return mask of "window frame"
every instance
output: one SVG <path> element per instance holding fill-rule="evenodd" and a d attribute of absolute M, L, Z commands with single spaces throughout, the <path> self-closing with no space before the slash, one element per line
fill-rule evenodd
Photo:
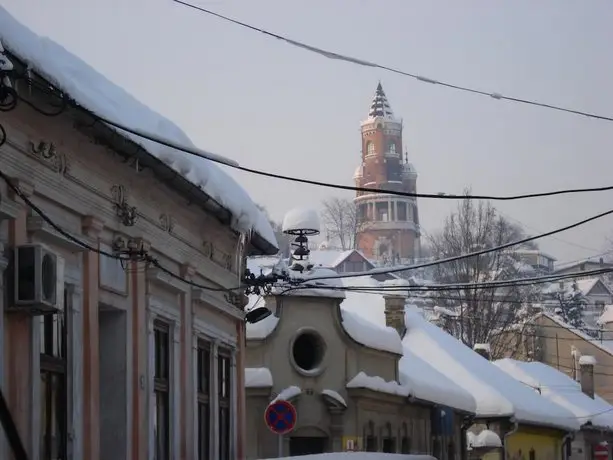
<path fill-rule="evenodd" d="M 233 431 L 232 426 L 234 419 L 232 412 L 232 405 L 234 380 L 232 374 L 232 351 L 219 347 L 216 358 L 217 373 L 216 377 L 217 381 L 217 408 L 218 416 L 217 420 L 218 426 L 218 454 L 217 458 L 220 460 L 230 460 L 233 448 Z M 222 421 L 225 421 L 225 430 L 222 426 Z"/>
<path fill-rule="evenodd" d="M 172 429 L 172 398 L 173 388 L 172 377 L 173 373 L 172 364 L 172 324 L 168 321 L 158 317 L 153 320 L 153 384 L 152 391 L 154 399 L 152 407 L 154 411 L 153 417 L 154 423 L 153 441 L 154 457 L 157 460 L 171 460 L 173 451 Z M 164 426 L 165 436 L 165 444 L 164 448 L 165 452 L 160 452 L 160 439 L 158 433 L 155 429 L 156 424 L 159 428 L 158 415 L 158 398 L 162 395 L 164 402 L 163 408 L 165 421 Z M 164 336 L 165 346 L 163 361 L 158 361 L 158 337 Z M 158 375 L 158 365 L 165 367 L 162 375 Z"/>
<path fill-rule="evenodd" d="M 196 431 L 197 447 L 195 454 L 199 460 L 209 460 L 214 454 L 211 452 L 213 448 L 212 429 L 215 425 L 211 423 L 212 406 L 214 401 L 213 368 L 213 347 L 211 342 L 198 337 L 196 348 L 196 364 L 195 368 L 196 378 L 196 422 L 195 427 Z M 206 407 L 206 415 L 203 419 L 206 420 L 206 447 L 203 446 L 201 410 L 202 406 Z M 206 383 L 203 389 L 202 374 L 206 368 Z M 203 357 L 200 353 L 206 353 L 206 363 L 203 363 Z"/>
<path fill-rule="evenodd" d="M 230 399 L 229 411 L 230 417 L 229 421 L 230 433 L 230 459 L 235 457 L 238 444 L 237 433 L 237 387 L 238 377 L 236 369 L 236 354 L 238 350 L 238 344 L 236 335 L 226 332 L 195 316 L 192 326 L 193 335 L 192 342 L 192 381 L 194 386 L 193 399 L 193 406 L 197 407 L 197 349 L 198 341 L 202 340 L 211 344 L 211 398 L 212 396 L 210 407 L 211 413 L 218 413 L 219 409 L 218 400 L 218 381 L 217 377 L 218 369 L 217 360 L 220 352 L 230 356 L 230 368 L 231 382 L 229 395 Z M 219 452 L 219 425 L 217 417 L 212 417 L 210 431 L 211 435 L 210 458 L 216 460 L 220 459 Z M 198 452 L 199 435 L 195 433 L 193 443 L 194 455 Z M 198 416 L 195 409 L 192 416 L 194 425 L 197 428 Z"/>

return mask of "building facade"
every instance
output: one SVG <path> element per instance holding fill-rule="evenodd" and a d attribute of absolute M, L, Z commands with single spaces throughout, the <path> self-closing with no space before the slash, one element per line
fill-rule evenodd
<path fill-rule="evenodd" d="M 382 262 L 395 263 L 412 260 L 420 256 L 420 233 L 418 209 L 416 198 L 387 194 L 358 191 L 354 200 L 357 210 L 359 222 L 357 242 L 357 247 L 369 258 Z M 414 167 L 408 160 L 407 155 L 403 160 L 403 122 L 395 117 L 383 88 L 379 82 L 367 118 L 361 123 L 362 153 L 361 163 L 356 170 L 354 178 L 357 187 L 389 190 L 416 193 L 417 174 Z"/>
<path fill-rule="evenodd" d="M 13 418 L 30 459 L 134 459 L 235 459 L 244 457 L 245 430 L 241 422 L 245 409 L 243 372 L 244 315 L 242 298 L 223 295 L 237 285 L 247 252 L 275 253 L 274 243 L 254 234 L 250 240 L 231 225 L 233 213 L 136 143 L 117 133 L 78 106 L 61 106 L 62 93 L 56 93 L 51 105 L 49 90 L 63 80 L 58 67 L 48 69 L 37 65 L 37 37 L 0 10 L 3 21 L 15 21 L 0 32 L 5 48 L 23 51 L 25 55 L 1 54 L 3 66 L 10 60 L 15 71 L 4 76 L 1 95 L 13 90 L 22 101 L 2 117 L 2 179 L 0 183 L 0 269 L 3 281 L 0 302 L 0 382 Z M 105 95 L 122 94 L 115 102 L 118 113 L 138 107 L 144 120 L 153 114 L 58 45 L 45 39 L 45 50 L 85 80 L 71 80 L 77 97 L 87 93 L 87 83 L 106 82 Z M 4 436 L 0 435 L 0 458 L 11 458 Z M 59 107 L 65 109 L 50 116 L 41 113 Z M 17 76 L 25 75 L 28 58 L 27 82 Z"/>

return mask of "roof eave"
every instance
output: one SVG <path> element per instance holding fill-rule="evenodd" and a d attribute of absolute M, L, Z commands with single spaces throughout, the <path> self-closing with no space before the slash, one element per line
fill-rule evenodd
<path fill-rule="evenodd" d="M 100 133 L 107 142 L 113 143 L 114 138 L 120 138 L 128 145 L 133 146 L 136 153 L 131 154 L 121 151 L 116 142 L 110 147 L 129 161 L 131 159 L 138 160 L 141 166 L 145 166 L 151 168 L 158 178 L 167 178 L 167 185 L 188 199 L 188 204 L 196 203 L 203 209 L 217 218 L 219 222 L 235 231 L 231 226 L 233 215 L 231 211 L 219 203 L 197 186 L 190 182 L 172 168 L 124 135 L 97 120 L 85 111 L 72 110 L 72 115 L 76 122 L 81 121 L 81 126 L 76 126 L 89 137 L 97 141 L 102 140 L 95 134 Z M 253 232 L 248 250 L 248 255 L 275 255 L 279 249 L 257 232 Z M 5 50 L 14 64 L 17 64 L 25 70 L 26 66 L 21 58 L 10 51 Z M 39 73 L 40 69 L 32 69 L 37 72 L 39 78 L 51 86 L 55 86 Z"/>

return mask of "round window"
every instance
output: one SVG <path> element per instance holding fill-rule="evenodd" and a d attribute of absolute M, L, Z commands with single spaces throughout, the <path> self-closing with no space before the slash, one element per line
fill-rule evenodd
<path fill-rule="evenodd" d="M 326 347 L 322 337 L 316 331 L 306 331 L 298 334 L 293 341 L 291 349 L 291 354 L 292 360 L 297 369 L 303 373 L 311 374 L 318 373 L 324 357 Z"/>

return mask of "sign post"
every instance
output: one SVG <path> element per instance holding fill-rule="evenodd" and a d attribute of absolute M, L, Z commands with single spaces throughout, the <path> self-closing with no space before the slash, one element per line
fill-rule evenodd
<path fill-rule="evenodd" d="M 283 456 L 283 436 L 292 431 L 295 427 L 297 419 L 297 415 L 295 407 L 290 403 L 283 400 L 279 400 L 268 405 L 265 412 L 265 421 L 269 429 L 274 433 L 278 435 L 278 456 L 279 458 Z"/>

